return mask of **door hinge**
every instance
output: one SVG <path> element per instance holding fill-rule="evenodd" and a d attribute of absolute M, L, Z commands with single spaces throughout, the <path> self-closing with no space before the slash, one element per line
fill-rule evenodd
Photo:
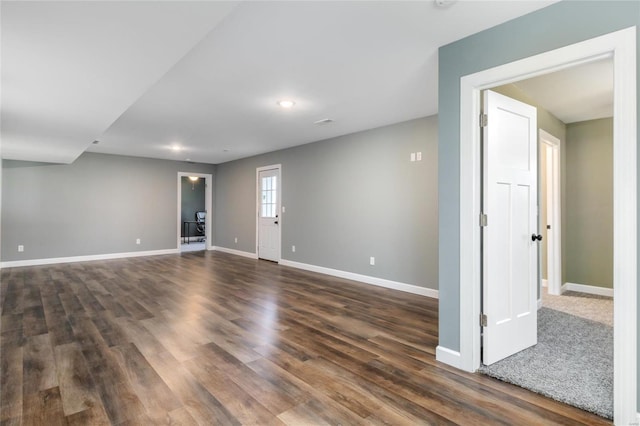
<path fill-rule="evenodd" d="M 480 127 L 486 127 L 488 124 L 488 115 L 483 113 L 480 115 L 479 123 L 480 121 Z"/>
<path fill-rule="evenodd" d="M 480 314 L 480 326 L 483 327 L 487 327 L 488 323 L 487 315 L 485 314 Z"/>
<path fill-rule="evenodd" d="M 480 226 L 482 227 L 486 227 L 488 224 L 488 218 L 486 214 L 482 213 L 480 215 Z"/>

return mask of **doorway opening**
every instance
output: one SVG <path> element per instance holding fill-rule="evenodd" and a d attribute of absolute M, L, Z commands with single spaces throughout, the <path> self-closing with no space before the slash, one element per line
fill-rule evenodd
<path fill-rule="evenodd" d="M 210 215 L 212 203 L 211 187 L 212 175 L 198 173 L 178 172 L 177 211 L 177 247 L 179 251 L 184 252 L 199 251 L 211 249 L 212 236 Z"/>
<path fill-rule="evenodd" d="M 613 144 L 614 172 L 614 325 L 614 422 L 619 425 L 636 422 L 637 370 L 637 288 L 637 165 L 636 146 L 637 142 L 636 91 L 636 31 L 633 27 L 466 76 L 461 79 L 460 158 L 460 352 L 448 354 L 448 361 L 467 371 L 476 371 L 480 365 L 480 329 L 478 321 L 481 304 L 480 229 L 477 225 L 480 212 L 480 156 L 479 152 L 480 138 L 477 122 L 480 112 L 480 92 L 485 89 L 541 75 L 605 57 L 612 57 L 614 62 L 614 140 Z"/>
<path fill-rule="evenodd" d="M 516 236 L 514 244 L 499 244 L 506 251 L 489 270 L 499 271 L 483 282 L 484 299 L 493 303 L 482 310 L 487 316 L 488 327 L 483 327 L 482 373 L 489 375 L 608 418 L 613 417 L 613 304 L 611 298 L 584 293 L 602 294 L 612 292 L 613 270 L 613 203 L 613 180 L 612 135 L 613 95 L 612 60 L 608 58 L 492 89 L 490 93 L 499 92 L 513 103 L 523 102 L 536 108 L 537 125 L 530 124 L 535 134 L 527 138 L 509 137 L 504 147 L 497 136 L 508 131 L 498 112 L 490 109 L 483 146 L 488 146 L 488 170 L 496 174 L 497 160 L 509 154 L 506 169 L 521 170 L 525 162 L 518 160 L 514 146 L 529 143 L 538 161 L 522 153 L 530 162 L 530 169 L 539 172 L 526 188 L 538 186 L 539 199 L 518 216 L 534 218 L 532 223 L 507 234 Z M 564 265 L 554 269 L 555 253 L 561 234 L 553 234 L 560 223 L 554 216 L 559 217 L 559 164 L 557 160 L 561 144 L 564 157 L 562 177 L 565 184 L 564 226 L 565 232 L 563 244 L 568 250 Z M 511 325 L 536 315 L 536 292 L 538 299 L 537 321 L 528 327 L 518 323 L 514 337 L 486 343 L 487 338 L 509 324 L 505 312 L 520 309 L 510 321 Z M 486 248 L 486 242 L 502 228 L 520 221 L 502 221 L 490 204 L 482 208 L 489 213 L 489 226 L 483 228 L 484 256 L 491 258 L 493 251 Z M 499 270 L 511 255 L 517 258 L 518 250 L 527 250 L 534 256 L 530 264 L 520 264 L 509 274 L 501 274 Z M 510 291 L 500 291 L 500 277 L 516 274 L 531 276 L 530 284 L 514 275 L 508 280 Z M 562 291 L 569 290 L 565 295 L 552 295 L 553 287 L 559 288 L 559 278 L 553 278 L 553 269 L 563 270 Z M 489 181 L 482 184 L 486 200 L 502 201 L 489 195 L 499 190 Z M 495 305 L 511 298 L 512 309 L 496 310 Z M 525 307 L 517 295 L 524 291 L 532 295 Z M 533 232 L 542 238 L 537 242 L 525 241 Z M 548 289 L 538 287 L 545 279 L 552 281 Z M 500 179 L 503 187 L 509 182 L 503 171 Z M 561 139 L 552 136 L 541 128 L 552 129 Z M 521 341 L 529 342 L 526 346 L 512 347 Z M 510 209 L 498 208 L 498 212 L 504 215 Z M 511 111 L 507 104 L 501 110 Z M 496 358 L 495 353 L 505 354 Z M 505 293 L 509 296 L 495 297 Z"/>

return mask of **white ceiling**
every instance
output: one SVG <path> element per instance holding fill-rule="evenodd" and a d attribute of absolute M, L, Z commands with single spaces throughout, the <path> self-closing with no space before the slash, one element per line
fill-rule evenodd
<path fill-rule="evenodd" d="M 566 124 L 583 121 L 613 116 L 613 62 L 612 58 L 607 58 L 515 83 L 515 85 L 546 109 Z"/>
<path fill-rule="evenodd" d="M 554 3 L 550 1 L 459 1 L 440 9 L 433 1 L 410 2 L 183 2 L 152 1 L 140 2 L 2 2 L 2 78 L 2 157 L 6 159 L 69 163 L 86 151 L 213 163 L 226 161 L 437 113 L 437 47 Z M 282 110 L 275 103 L 285 97 L 297 101 L 293 110 Z M 325 117 L 336 121 L 321 127 L 312 123 Z M 182 151 L 171 151 L 171 145 L 180 145 Z"/>

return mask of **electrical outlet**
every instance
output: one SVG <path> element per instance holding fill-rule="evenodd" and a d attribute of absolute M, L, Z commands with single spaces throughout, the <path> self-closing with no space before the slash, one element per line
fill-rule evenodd
<path fill-rule="evenodd" d="M 136 244 L 139 245 L 141 244 L 141 239 L 139 238 L 136 239 Z"/>
<path fill-rule="evenodd" d="M 370 257 L 370 265 L 373 265 L 371 266 L 375 265 L 375 257 Z"/>
<path fill-rule="evenodd" d="M 421 161 L 422 159 L 422 152 L 417 152 L 416 155 L 416 159 L 417 161 Z"/>
<path fill-rule="evenodd" d="M 416 153 L 411 153 L 410 156 L 410 160 L 411 162 L 415 162 L 416 160 Z"/>
<path fill-rule="evenodd" d="M 238 238 L 236 237 L 235 236 L 234 241 L 237 245 L 238 241 Z"/>
<path fill-rule="evenodd" d="M 18 245 L 18 252 L 24 252 L 24 245 Z"/>
<path fill-rule="evenodd" d="M 285 213 L 285 206 L 282 206 L 282 213 Z"/>
<path fill-rule="evenodd" d="M 291 251 L 294 252 L 296 252 L 296 248 L 295 245 L 292 245 Z"/>

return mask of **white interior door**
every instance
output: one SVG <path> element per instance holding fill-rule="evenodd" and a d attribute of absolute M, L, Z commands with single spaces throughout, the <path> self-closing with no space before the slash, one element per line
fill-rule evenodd
<path fill-rule="evenodd" d="M 537 343 L 538 230 L 537 199 L 537 131 L 536 108 L 491 91 L 485 91 L 484 110 L 487 115 L 487 124 L 483 130 L 483 212 L 488 216 L 482 233 L 483 245 L 483 314 L 487 316 L 483 329 L 483 363 L 489 365 Z"/>
<path fill-rule="evenodd" d="M 280 258 L 280 198 L 281 194 L 280 183 L 280 169 L 275 169 L 259 170 L 258 175 L 258 258 L 279 262 Z"/>

